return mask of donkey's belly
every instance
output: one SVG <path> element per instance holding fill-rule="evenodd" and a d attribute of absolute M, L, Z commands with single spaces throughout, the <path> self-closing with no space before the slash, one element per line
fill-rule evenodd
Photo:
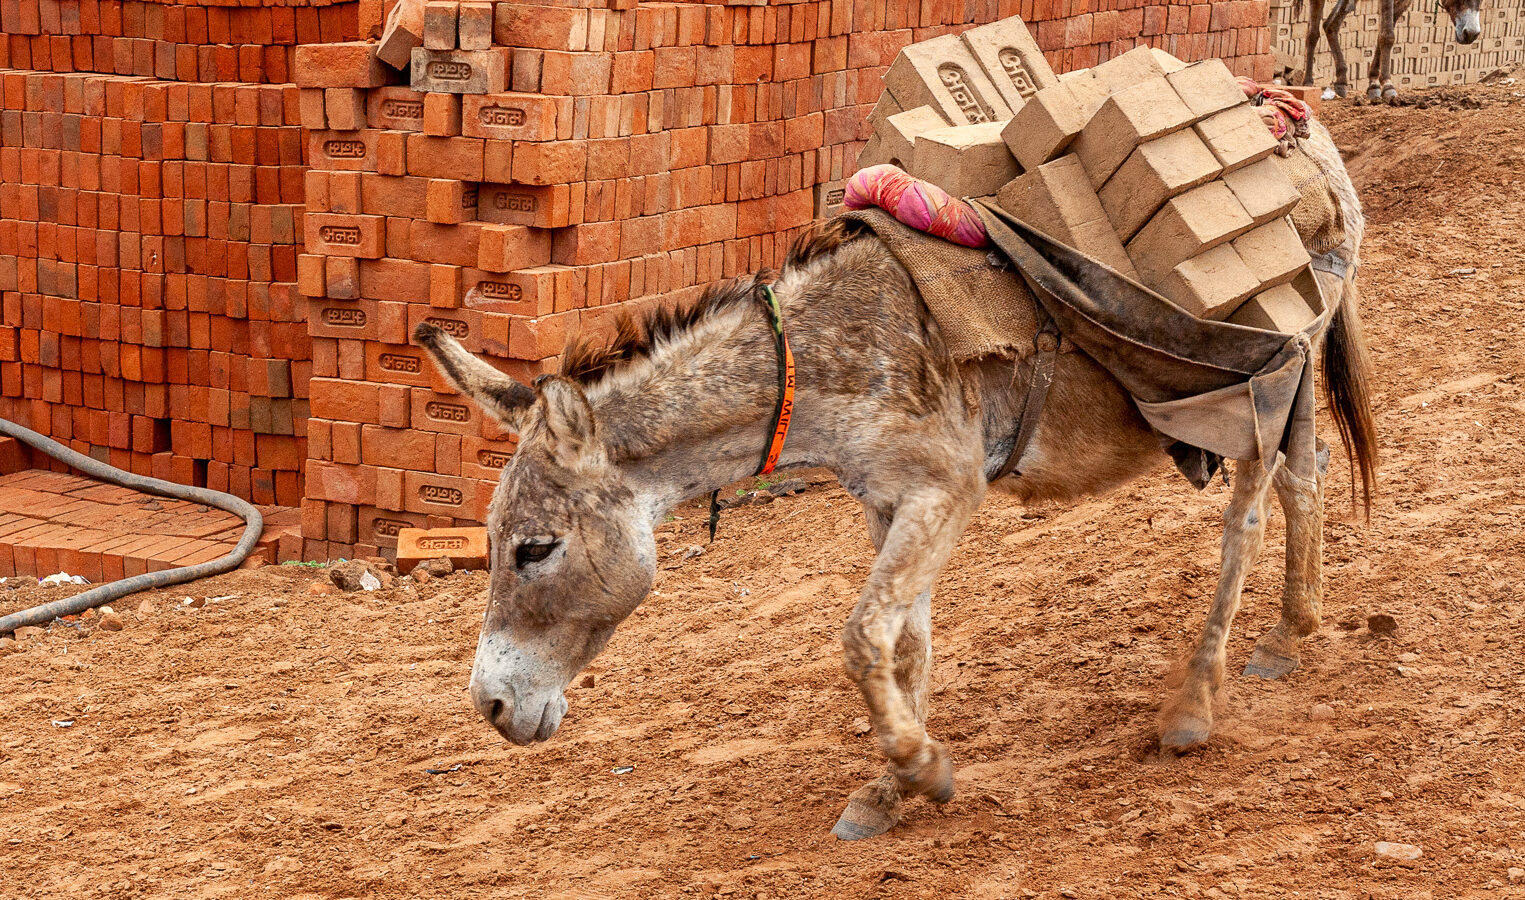
<path fill-rule="evenodd" d="M 1111 490 L 1168 462 L 1155 436 L 1122 386 L 1083 352 L 1065 352 L 1056 357 L 1055 378 L 1037 428 L 1018 466 L 1019 475 L 1010 476 L 992 485 L 1026 502 L 1063 501 Z M 983 410 L 987 434 L 1010 437 L 1027 388 L 1025 371 L 1013 380 L 1011 362 L 988 359 L 978 364 Z"/>

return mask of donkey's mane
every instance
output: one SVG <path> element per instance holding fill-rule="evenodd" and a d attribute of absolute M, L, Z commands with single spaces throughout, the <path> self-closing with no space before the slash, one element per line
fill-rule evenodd
<path fill-rule="evenodd" d="M 576 338 L 564 352 L 558 373 L 586 385 L 598 382 L 621 364 L 651 356 L 658 347 L 693 329 L 700 323 L 723 313 L 755 303 L 760 285 L 771 279 L 770 273 L 761 273 L 709 286 L 697 301 L 685 307 L 656 306 L 642 313 L 621 313 L 616 321 L 614 337 L 605 343 L 595 335 Z"/>
<path fill-rule="evenodd" d="M 661 346 L 690 331 L 703 322 L 727 312 L 759 302 L 760 287 L 777 280 L 777 272 L 764 271 L 712 285 L 705 290 L 697 301 L 685 307 L 655 306 L 641 313 L 622 312 L 616 320 L 614 338 L 605 341 L 594 335 L 575 338 L 564 351 L 558 374 L 586 385 L 595 384 L 623 364 L 650 356 Z M 864 232 L 858 224 L 834 219 L 808 228 L 794 241 L 786 258 L 785 270 L 801 267 L 833 251 Z"/>

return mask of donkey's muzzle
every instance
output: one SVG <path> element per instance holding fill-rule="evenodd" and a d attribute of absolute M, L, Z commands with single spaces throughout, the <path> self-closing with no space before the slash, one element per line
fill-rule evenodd
<path fill-rule="evenodd" d="M 474 679 L 470 691 L 474 707 L 505 739 L 521 747 L 549 739 L 556 731 L 567 709 L 565 697 L 558 693 L 544 699 L 532 699 L 527 702 L 519 702 L 511 690 L 489 688 Z"/>
<path fill-rule="evenodd" d="M 1460 12 L 1455 22 L 1455 37 L 1459 44 L 1467 45 L 1476 41 L 1481 33 L 1479 12 L 1472 10 Z"/>

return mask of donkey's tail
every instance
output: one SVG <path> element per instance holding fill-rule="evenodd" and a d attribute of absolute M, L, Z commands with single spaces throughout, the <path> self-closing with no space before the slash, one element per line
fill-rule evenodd
<path fill-rule="evenodd" d="M 1352 493 L 1356 493 L 1358 472 L 1360 493 L 1365 513 L 1369 517 L 1372 496 L 1375 490 L 1378 456 L 1378 442 L 1371 404 L 1371 365 L 1358 307 L 1358 292 L 1353 278 L 1345 282 L 1343 293 L 1328 326 L 1321 361 L 1322 377 L 1326 387 L 1330 408 L 1351 465 Z"/>

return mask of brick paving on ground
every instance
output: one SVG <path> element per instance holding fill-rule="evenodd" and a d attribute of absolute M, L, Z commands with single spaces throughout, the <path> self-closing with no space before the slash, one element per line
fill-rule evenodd
<path fill-rule="evenodd" d="M 41 577 L 62 571 L 100 583 L 138 574 L 212 561 L 235 547 L 245 528 L 242 518 L 214 507 L 147 494 L 69 473 L 29 469 L 0 476 L 0 576 L 27 575 Z M 281 533 L 300 526 L 299 510 L 282 507 L 260 507 L 266 521 L 263 537 L 253 556 L 276 563 Z"/>

